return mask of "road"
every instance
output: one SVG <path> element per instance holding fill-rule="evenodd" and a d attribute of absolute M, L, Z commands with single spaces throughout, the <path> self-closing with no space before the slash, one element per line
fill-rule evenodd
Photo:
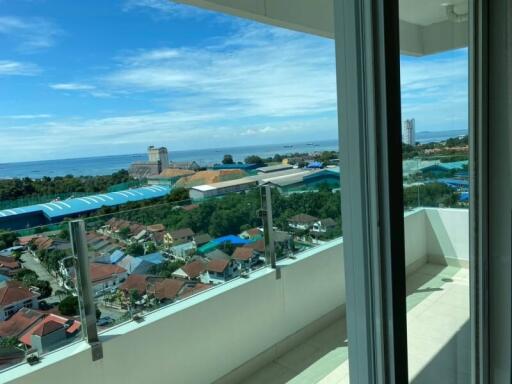
<path fill-rule="evenodd" d="M 54 302 L 59 301 L 58 297 L 53 295 L 54 294 L 58 290 L 62 290 L 62 287 L 59 286 L 56 279 L 42 266 L 40 262 L 35 259 L 30 252 L 26 252 L 22 254 L 21 259 L 23 261 L 24 267 L 33 271 L 37 274 L 39 279 L 49 281 L 52 289 L 53 294 L 49 297 L 45 299 L 48 302 Z"/>

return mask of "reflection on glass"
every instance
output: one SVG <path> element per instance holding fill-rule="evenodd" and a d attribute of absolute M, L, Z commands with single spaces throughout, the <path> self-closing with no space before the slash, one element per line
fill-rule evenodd
<path fill-rule="evenodd" d="M 63 287 L 59 272 L 61 260 L 66 260 L 70 255 L 69 242 L 45 228 L 35 228 L 16 232 L 8 231 L 0 232 L 0 356 L 0 369 L 4 369 L 21 362 L 26 361 L 32 364 L 37 363 L 42 355 L 74 342 L 82 339 L 82 330 L 76 290 L 72 287 Z"/>
<path fill-rule="evenodd" d="M 468 1 L 441 4 L 434 2 L 424 2 L 420 8 L 411 2 L 400 2 L 400 18 L 409 24 L 402 26 L 401 51 L 414 54 L 401 56 L 403 167 L 407 288 L 407 319 L 409 376 L 412 383 L 470 383 L 469 301 L 469 244 L 468 207 L 469 203 L 468 150 L 468 52 L 467 48 L 468 24 Z M 406 30 L 412 28 L 423 37 L 424 45 L 412 44 L 411 34 L 405 35 Z"/>

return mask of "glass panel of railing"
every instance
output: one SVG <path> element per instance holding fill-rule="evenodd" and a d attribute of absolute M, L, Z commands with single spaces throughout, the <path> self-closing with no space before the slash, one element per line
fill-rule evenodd
<path fill-rule="evenodd" d="M 252 187 L 245 190 L 240 189 L 236 192 L 206 196 L 195 196 L 194 200 L 161 203 L 85 218 L 86 235 L 90 257 L 90 274 L 97 312 L 97 325 L 100 332 L 112 326 L 131 319 L 140 320 L 148 313 L 163 306 L 177 302 L 239 277 L 247 277 L 253 271 L 265 265 L 265 248 L 263 238 L 260 189 Z M 72 280 L 73 273 L 71 269 L 67 272 L 68 280 Z"/>
<path fill-rule="evenodd" d="M 65 231 L 61 231 L 59 225 L 30 228 L 17 231 L 0 231 L 0 369 L 5 369 L 25 361 L 31 364 L 37 363 L 45 354 L 82 339 L 82 323 L 79 310 L 78 296 L 74 286 L 66 286 L 63 282 L 61 271 L 63 263 L 71 259 L 71 247 Z M 13 220 L 9 225 L 18 226 Z"/>
<path fill-rule="evenodd" d="M 272 207 L 276 256 L 278 260 L 288 257 L 294 257 L 302 252 L 342 236 L 340 182 L 339 167 L 333 167 L 319 169 L 300 169 L 301 176 L 285 180 L 281 179 L 269 182 L 272 188 Z"/>

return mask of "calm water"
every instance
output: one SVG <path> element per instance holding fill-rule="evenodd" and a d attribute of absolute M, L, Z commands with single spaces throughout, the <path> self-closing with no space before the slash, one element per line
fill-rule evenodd
<path fill-rule="evenodd" d="M 147 153 L 136 154 L 83 158 L 29 162 L 8 163 L 0 164 L 0 178 L 20 178 L 25 177 L 36 178 L 62 176 L 70 174 L 77 176 L 84 175 L 107 175 L 122 169 L 128 169 L 131 163 L 138 161 L 147 161 Z M 308 143 L 280 144 L 212 149 L 191 150 L 183 151 L 170 151 L 169 156 L 170 160 L 178 162 L 185 161 L 195 161 L 202 165 L 207 165 L 221 162 L 224 154 L 231 154 L 235 161 L 243 161 L 248 155 L 255 155 L 266 157 L 293 152 L 311 152 L 329 150 L 338 150 L 338 140 L 326 140 Z"/>
<path fill-rule="evenodd" d="M 107 175 L 119 170 L 128 168 L 132 162 L 148 160 L 145 152 L 140 154 L 121 155 L 60 160 L 54 160 L 30 162 L 6 163 L 0 165 L 0 178 L 20 178 L 25 177 L 36 178 L 62 176 L 70 174 L 77 176 L 84 175 Z M 307 143 L 286 143 L 254 146 L 220 148 L 221 149 L 207 149 L 180 151 L 170 151 L 169 156 L 171 161 L 195 161 L 202 165 L 208 165 L 220 162 L 225 154 L 231 154 L 235 161 L 243 161 L 248 155 L 257 155 L 263 157 L 269 157 L 278 154 L 283 154 L 298 152 L 310 152 L 340 149 L 337 140 L 324 140 Z M 418 132 L 416 139 L 421 143 L 446 140 L 448 138 L 466 134 L 466 131 L 446 131 L 442 132 Z"/>

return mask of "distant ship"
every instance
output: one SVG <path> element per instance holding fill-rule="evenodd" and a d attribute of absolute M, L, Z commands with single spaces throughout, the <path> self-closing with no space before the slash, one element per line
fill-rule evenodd
<path fill-rule="evenodd" d="M 282 147 L 287 148 L 293 148 L 293 145 L 285 145 Z"/>

